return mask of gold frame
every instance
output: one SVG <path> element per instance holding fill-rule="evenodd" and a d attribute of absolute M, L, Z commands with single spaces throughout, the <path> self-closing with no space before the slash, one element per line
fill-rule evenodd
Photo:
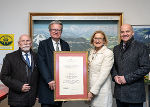
<path fill-rule="evenodd" d="M 68 20 L 64 18 L 67 16 L 71 17 L 69 16 L 71 16 L 73 20 L 79 20 L 80 18 L 79 19 L 75 19 L 77 16 L 82 17 L 87 16 L 91 17 L 89 16 L 93 16 L 97 18 L 97 20 L 111 20 L 112 18 L 112 21 L 114 17 L 119 17 L 118 20 L 118 29 L 120 29 L 120 27 L 123 23 L 123 13 L 121 12 L 103 13 L 31 13 L 33 12 L 29 13 L 29 34 L 32 38 L 33 36 L 32 37 L 33 29 L 33 17 L 46 17 L 44 18 L 48 17 L 52 17 L 57 16 L 57 19 L 52 19 L 55 20 Z M 118 30 L 118 37 L 120 36 L 120 30 Z M 120 38 L 118 38 L 118 40 L 119 42 Z M 81 20 L 85 20 L 83 19 L 81 18 Z M 91 20 L 93 20 L 92 18 Z"/>

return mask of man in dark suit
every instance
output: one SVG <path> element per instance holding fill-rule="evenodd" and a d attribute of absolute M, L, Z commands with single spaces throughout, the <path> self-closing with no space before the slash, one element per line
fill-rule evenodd
<path fill-rule="evenodd" d="M 121 37 L 120 35 L 121 41 L 122 42 L 118 45 L 114 47 L 114 65 L 111 72 L 113 80 L 115 81 L 114 96 L 116 99 L 117 107 L 143 107 L 143 103 L 145 100 L 145 93 L 144 80 L 144 76 L 150 71 L 149 54 L 148 56 L 147 48 L 144 44 L 134 40 L 134 32 L 132 26 L 128 24 L 125 24 L 121 26 L 121 32 L 120 30 Z"/>
<path fill-rule="evenodd" d="M 5 56 L 1 72 L 1 81 L 9 88 L 8 97 L 8 105 L 10 105 L 10 107 L 32 107 L 35 103 L 37 95 L 37 94 L 38 79 L 39 73 L 37 69 L 37 61 L 36 55 L 31 49 L 32 43 L 31 38 L 26 34 L 24 34 L 20 36 L 18 44 L 19 48 L 17 51 L 10 53 Z"/>
<path fill-rule="evenodd" d="M 54 74 L 54 61 L 53 52 L 56 51 L 70 51 L 69 44 L 61 39 L 60 39 L 63 27 L 62 23 L 59 21 L 52 21 L 49 25 L 49 29 L 50 35 L 51 37 L 47 39 L 42 41 L 39 43 L 38 52 L 38 64 L 41 76 L 40 74 L 40 78 L 39 93 L 39 103 L 41 103 L 41 107 L 60 107 L 62 106 L 62 102 L 55 102 L 54 99 L 54 91 L 55 87 Z"/>

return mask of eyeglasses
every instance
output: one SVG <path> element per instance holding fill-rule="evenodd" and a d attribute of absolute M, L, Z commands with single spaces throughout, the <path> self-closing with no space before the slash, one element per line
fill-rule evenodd
<path fill-rule="evenodd" d="M 61 32 L 63 30 L 61 29 L 50 29 L 50 31 L 54 32 L 58 31 L 56 32 Z"/>
<path fill-rule="evenodd" d="M 93 38 L 94 41 L 99 40 L 97 41 L 104 40 L 104 38 L 103 38 Z"/>

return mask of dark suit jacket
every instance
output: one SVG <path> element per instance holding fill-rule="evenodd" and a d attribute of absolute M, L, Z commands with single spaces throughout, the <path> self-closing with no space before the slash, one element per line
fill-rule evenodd
<path fill-rule="evenodd" d="M 9 88 L 8 99 L 8 104 L 14 106 L 31 106 L 35 104 L 36 96 L 37 98 L 37 93 L 38 79 L 39 73 L 37 69 L 37 61 L 36 54 L 31 51 L 31 58 L 32 66 L 30 69 L 23 57 L 22 54 L 21 50 L 20 49 L 12 53 L 7 54 L 4 60 L 1 72 L 1 81 Z M 23 92 L 21 91 L 23 84 L 24 84 L 26 83 L 30 84 L 31 88 L 29 92 Z M 28 71 L 32 73 L 30 77 L 27 75 L 29 75 Z"/>
<path fill-rule="evenodd" d="M 39 93 L 39 102 L 43 104 L 57 104 L 57 102 L 54 102 L 54 91 L 52 90 L 50 90 L 48 83 L 53 80 L 54 80 L 54 59 L 53 55 L 54 49 L 53 44 L 51 38 L 47 38 L 49 39 L 44 40 L 39 43 L 38 52 L 38 64 L 40 72 L 40 76 Z M 69 51 L 70 49 L 68 43 L 64 41 L 61 39 L 60 38 L 60 43 L 62 51 Z"/>
<path fill-rule="evenodd" d="M 145 101 L 145 90 L 144 81 L 144 77 L 148 72 L 149 74 L 150 69 L 149 56 L 147 51 L 147 47 L 145 45 L 134 40 L 131 40 L 128 46 L 125 48 L 128 48 L 124 51 L 122 47 L 122 42 L 121 44 L 114 47 L 114 65 L 111 72 L 113 80 L 116 75 L 123 76 L 124 76 L 127 83 L 124 85 L 120 85 L 116 83 L 115 84 L 114 92 L 114 96 L 117 100 L 118 99 L 123 102 L 132 103 L 141 103 Z"/>

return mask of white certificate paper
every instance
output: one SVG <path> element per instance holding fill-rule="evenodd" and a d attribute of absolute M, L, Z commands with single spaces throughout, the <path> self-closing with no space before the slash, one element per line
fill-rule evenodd
<path fill-rule="evenodd" d="M 59 92 L 60 90 L 60 95 L 74 95 L 81 94 L 85 93 L 83 91 L 83 85 L 84 87 L 83 82 L 83 57 L 81 56 L 60 56 L 59 59 L 59 84 L 60 82 L 59 86 L 60 88 Z"/>

